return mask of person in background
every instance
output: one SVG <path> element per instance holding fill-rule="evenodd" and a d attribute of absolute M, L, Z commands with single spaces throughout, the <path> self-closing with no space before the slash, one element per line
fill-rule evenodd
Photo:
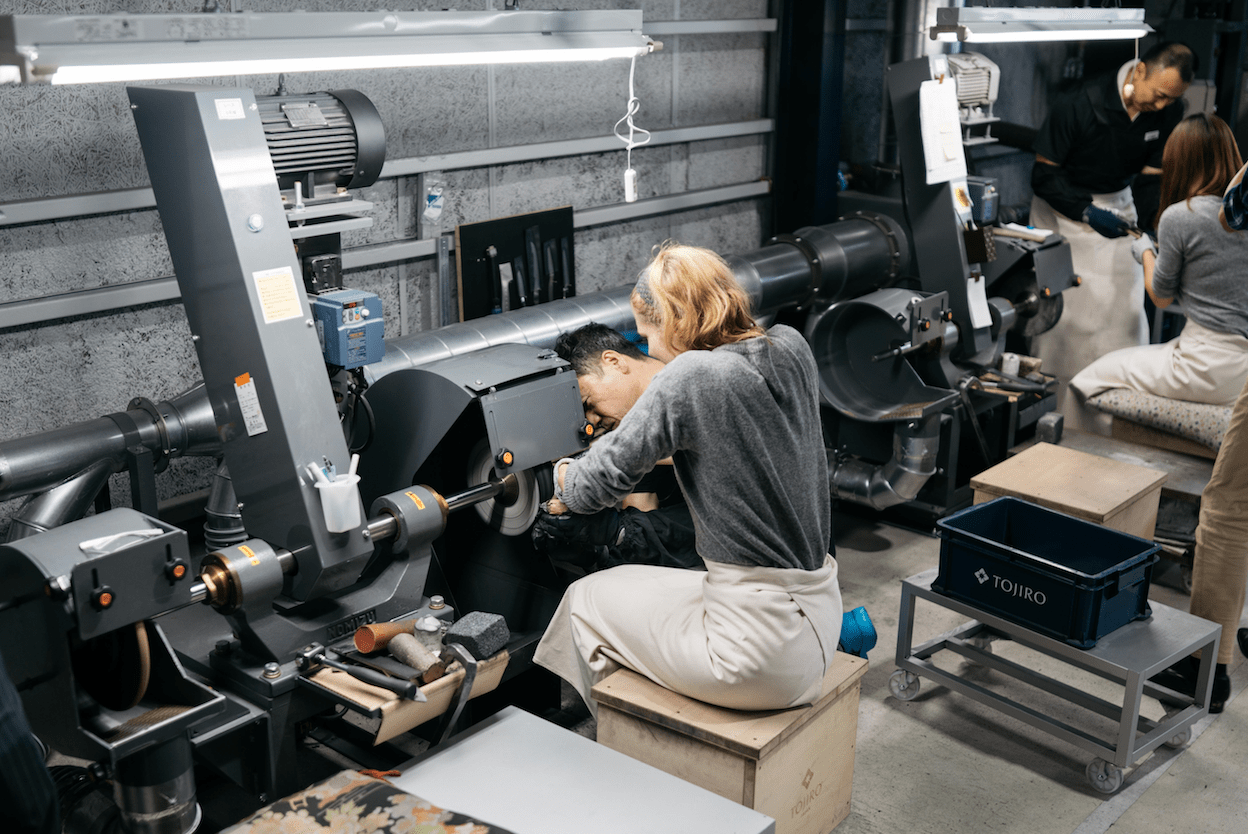
<path fill-rule="evenodd" d="M 1233 658 L 1234 644 L 1230 637 L 1240 623 L 1248 581 L 1248 384 L 1237 398 L 1209 481 L 1202 492 L 1193 568 L 1190 613 L 1220 624 L 1222 628 L 1210 702 L 1210 713 L 1221 713 L 1231 694 L 1228 666 Z M 1248 194 L 1243 181 L 1247 166 L 1243 166 L 1232 179 L 1223 198 L 1220 218 L 1227 231 L 1237 232 L 1248 229 Z M 1190 696 L 1195 691 L 1199 663 L 1197 656 L 1189 656 L 1155 677 L 1153 681 Z M 1238 628 L 1236 635 L 1241 652 L 1248 655 L 1248 629 Z"/>
<path fill-rule="evenodd" d="M 1173 132 L 1164 149 L 1157 245 L 1145 234 L 1131 247 L 1143 267 L 1146 290 L 1158 308 L 1167 308 L 1177 299 L 1187 320 L 1179 336 L 1167 343 L 1127 348 L 1108 353 L 1078 373 L 1069 383 L 1079 402 L 1110 389 L 1127 388 L 1179 400 L 1230 406 L 1248 380 L 1248 282 L 1244 282 L 1243 267 L 1248 261 L 1248 235 L 1227 236 L 1219 219 L 1223 195 L 1242 160 L 1229 126 L 1217 116 L 1200 114 L 1185 118 Z M 1084 422 L 1108 436 L 1110 415 L 1087 414 Z"/>
<path fill-rule="evenodd" d="M 732 709 L 774 709 L 817 701 L 840 636 L 842 610 L 836 562 L 831 553 L 831 517 L 826 458 L 810 451 L 822 447 L 816 363 L 800 333 L 780 324 L 765 331 L 750 317 L 750 303 L 724 259 L 704 248 L 664 245 L 641 274 L 631 298 L 639 334 L 648 341 L 650 355 L 666 364 L 615 428 L 576 460 L 557 463 L 551 510 L 587 514 L 614 505 L 662 458 L 670 457 L 695 522 L 697 548 L 707 572 L 626 564 L 588 575 L 569 586 L 536 651 L 534 661 L 571 683 L 592 713 L 591 685 L 623 665 L 678 693 Z"/>
<path fill-rule="evenodd" d="M 705 569 L 702 560 L 696 553 L 693 520 L 676 480 L 669 460 L 647 473 L 618 507 L 613 506 L 588 515 L 540 513 L 531 531 L 536 548 L 561 566 L 570 566 L 582 573 L 623 564 L 649 564 L 670 567 Z M 576 374 L 587 421 L 595 427 L 595 436 L 601 436 L 615 428 L 648 387 L 653 376 L 665 366 L 649 356 L 617 330 L 593 322 L 570 333 L 561 334 L 555 344 L 556 353 L 571 364 Z"/>
<path fill-rule="evenodd" d="M 19 696 L 8 674 L 4 661 L 0 657 L 0 819 L 7 821 L 3 829 L 8 834 L 57 834 L 61 831 L 57 794 L 38 743 L 33 735 Z"/>
<path fill-rule="evenodd" d="M 1067 382 L 1080 370 L 1112 350 L 1148 343 L 1142 272 L 1131 256 L 1129 230 L 1137 226 L 1137 206 L 1155 203 L 1142 193 L 1154 189 L 1163 168 L 1163 147 L 1183 113 L 1182 97 L 1194 75 L 1194 57 L 1186 45 L 1162 42 L 1147 51 L 1142 60 L 1125 63 L 1115 74 L 1089 80 L 1056 101 L 1032 144 L 1037 156 L 1032 175 L 1031 225 L 1060 233 L 1070 244 L 1074 269 L 1083 284 L 1063 293 L 1064 311 L 1055 328 L 1032 339 L 1031 352 L 1043 359 L 1043 370 L 1059 377 L 1057 406 L 1072 428 L 1081 428 L 1082 408 L 1068 408 Z"/>

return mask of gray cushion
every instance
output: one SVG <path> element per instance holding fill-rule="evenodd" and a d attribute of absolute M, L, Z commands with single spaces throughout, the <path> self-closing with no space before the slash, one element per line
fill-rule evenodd
<path fill-rule="evenodd" d="M 1108 390 L 1087 399 L 1087 406 L 1123 419 L 1191 440 L 1217 452 L 1229 423 L 1233 407 L 1190 402 L 1162 397 L 1130 389 L 1121 388 Z"/>

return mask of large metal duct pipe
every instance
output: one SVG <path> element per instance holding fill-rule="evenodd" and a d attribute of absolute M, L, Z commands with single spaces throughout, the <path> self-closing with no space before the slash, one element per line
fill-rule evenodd
<path fill-rule="evenodd" d="M 884 464 L 874 465 L 855 458 L 831 461 L 830 482 L 833 497 L 861 504 L 880 510 L 913 500 L 923 486 L 936 471 L 936 459 L 939 446 L 940 414 L 936 413 L 922 420 L 898 422 L 895 426 L 893 444 L 893 457 Z"/>
<path fill-rule="evenodd" d="M 108 457 L 94 462 L 84 470 L 65 482 L 31 498 L 13 519 L 6 538 L 10 542 L 36 535 L 81 517 L 91 505 L 99 491 L 106 486 L 108 479 L 117 469 L 116 463 Z"/>
<path fill-rule="evenodd" d="M 781 235 L 759 250 L 727 258 L 761 318 L 786 308 L 810 305 L 823 306 L 889 284 L 906 269 L 908 247 L 903 229 L 894 221 L 882 216 L 863 213 L 826 226 L 802 228 L 792 235 Z M 158 405 L 137 398 L 125 412 L 23 438 L 0 442 L 0 500 L 49 490 L 107 459 L 120 470 L 128 449 L 138 444 L 152 451 L 160 462 L 183 455 L 218 455 L 222 449 L 213 412 L 202 384 Z M 559 334 L 594 321 L 625 331 L 635 327 L 629 297 L 630 285 L 590 295 L 557 301 L 456 324 L 390 341 L 383 361 L 364 368 L 370 384 L 391 372 L 501 344 L 518 343 L 551 348 Z"/>
<path fill-rule="evenodd" d="M 127 450 L 137 445 L 152 451 L 158 461 L 185 455 L 220 454 L 220 442 L 212 409 L 201 384 L 170 400 L 155 405 L 142 398 L 132 401 L 127 411 L 26 437 L 0 442 L 0 500 L 41 492 L 68 481 L 101 461 L 109 461 L 119 470 L 123 467 Z"/>
<path fill-rule="evenodd" d="M 893 220 L 881 215 L 862 213 L 827 226 L 802 228 L 792 235 L 777 236 L 770 244 L 747 254 L 726 257 L 737 278 L 752 299 L 756 315 L 763 317 L 787 308 L 814 303 L 827 304 L 888 285 L 908 267 L 908 246 L 903 229 Z M 631 285 L 472 320 L 390 341 L 383 361 L 364 368 L 370 383 L 391 372 L 501 344 L 518 343 L 551 348 L 558 335 L 594 321 L 625 332 L 635 327 L 630 301 Z"/>

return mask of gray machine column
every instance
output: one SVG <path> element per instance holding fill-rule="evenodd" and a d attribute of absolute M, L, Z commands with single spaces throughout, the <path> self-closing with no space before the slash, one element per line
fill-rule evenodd
<path fill-rule="evenodd" d="M 286 592 L 297 600 L 317 596 L 353 583 L 373 548 L 360 529 L 334 535 L 326 531 L 319 496 L 306 471 L 307 465 L 331 463 L 345 475 L 349 458 L 305 294 L 300 269 L 253 93 L 243 89 L 175 85 L 128 88 L 135 120 L 226 459 L 249 534 L 293 552 L 299 564 Z"/>

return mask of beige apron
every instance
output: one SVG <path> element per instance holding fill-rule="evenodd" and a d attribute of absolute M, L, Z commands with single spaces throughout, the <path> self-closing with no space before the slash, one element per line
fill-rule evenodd
<path fill-rule="evenodd" d="M 622 666 L 635 670 L 668 689 L 702 701 L 734 709 L 774 709 L 814 702 L 821 696 L 822 680 L 834 656 L 840 633 L 842 608 L 836 560 L 830 555 L 816 571 L 742 566 L 706 561 L 707 572 L 628 564 L 583 577 L 568 588 L 536 651 L 535 662 L 571 683 L 596 715 L 590 691 L 594 684 Z"/>
<path fill-rule="evenodd" d="M 1248 338 L 1237 334 L 1219 333 L 1188 319 L 1180 335 L 1166 343 L 1124 349 L 1107 354 L 1079 373 L 1070 382 L 1070 388 L 1080 402 L 1108 390 L 1125 388 L 1181 401 L 1228 406 L 1233 405 L 1248 379 Z M 1103 428 L 1100 420 L 1094 420 L 1098 431 L 1107 434 L 1108 422 Z"/>
<path fill-rule="evenodd" d="M 1030 223 L 1035 227 L 1051 229 L 1062 235 L 1070 244 L 1075 273 L 1082 277 L 1082 284 L 1063 292 L 1064 309 L 1060 320 L 1053 329 L 1032 339 L 1031 352 L 1043 359 L 1042 371 L 1057 375 L 1059 382 L 1057 408 L 1066 418 L 1068 428 L 1083 428 L 1084 410 L 1068 393 L 1068 383 L 1078 372 L 1111 351 L 1147 344 L 1149 331 L 1143 305 L 1144 285 L 1142 268 L 1131 255 L 1132 236 L 1106 239 L 1085 223 L 1074 221 L 1057 212 L 1041 197 L 1033 197 Z M 1133 222 L 1137 219 L 1130 187 L 1114 194 L 1093 195 L 1093 205 L 1111 210 Z"/>

